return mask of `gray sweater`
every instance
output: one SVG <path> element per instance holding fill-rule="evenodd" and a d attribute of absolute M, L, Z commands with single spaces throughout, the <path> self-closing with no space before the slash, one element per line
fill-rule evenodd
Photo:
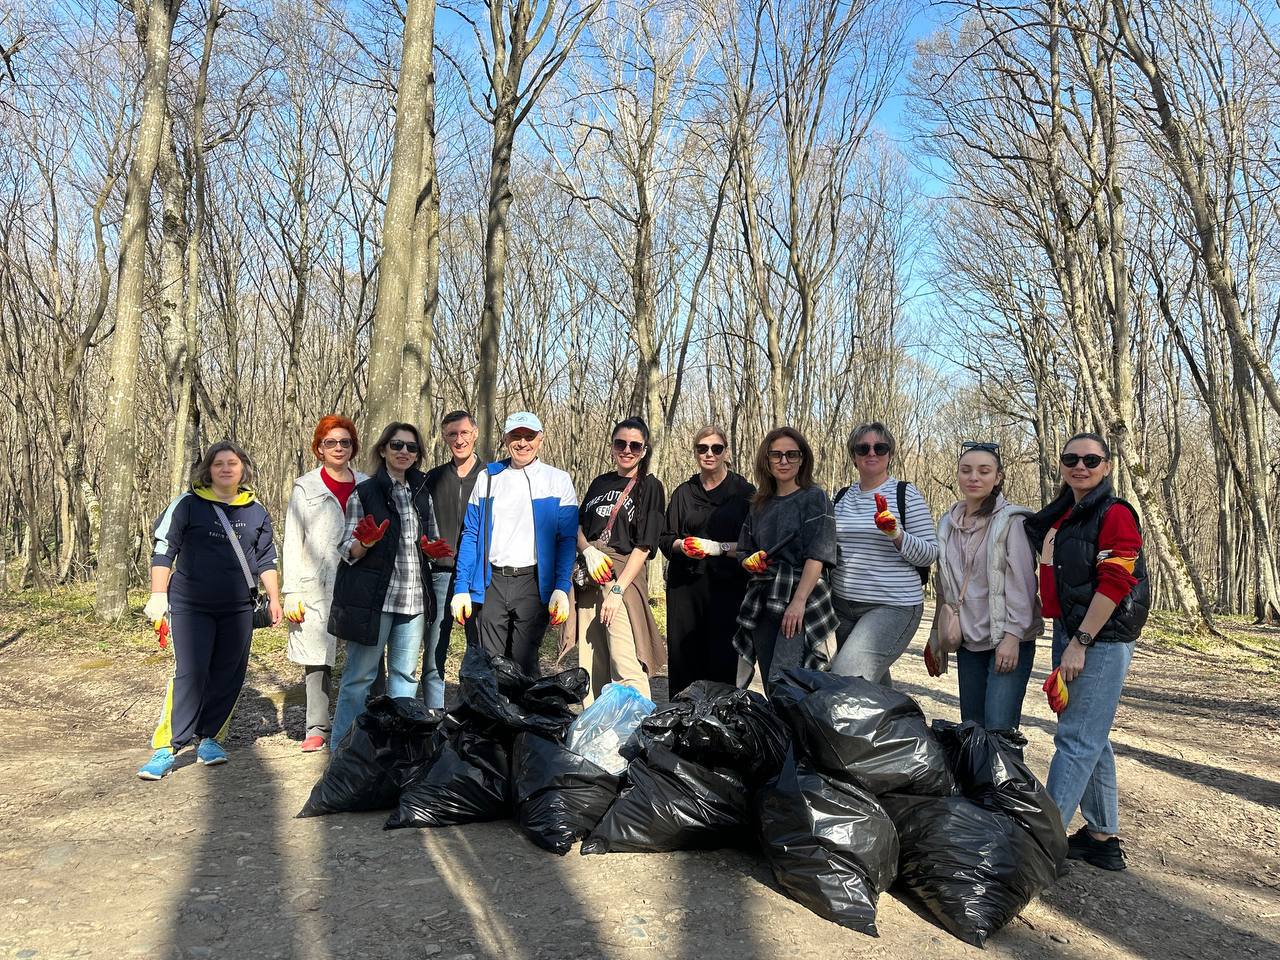
<path fill-rule="evenodd" d="M 738 554 L 743 559 L 759 550 L 767 551 L 769 561 L 799 568 L 809 559 L 818 560 L 827 568 L 836 563 L 836 540 L 834 516 L 830 501 L 822 487 L 812 486 L 783 497 L 774 496 L 750 510 L 739 537 Z"/>

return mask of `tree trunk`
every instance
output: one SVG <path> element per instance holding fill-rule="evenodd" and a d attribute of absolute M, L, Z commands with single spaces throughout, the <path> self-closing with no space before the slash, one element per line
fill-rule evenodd
<path fill-rule="evenodd" d="M 383 230 L 374 319 L 371 334 L 365 417 L 365 435 L 373 436 L 388 422 L 416 417 L 416 405 L 404 408 L 401 378 L 401 358 L 406 340 L 408 310 L 417 307 L 407 302 L 420 178 L 421 162 L 433 49 L 435 0 L 407 0 L 401 66 L 398 83 L 392 159 Z"/>
<path fill-rule="evenodd" d="M 150 0 L 144 24 L 137 24 L 143 41 L 145 65 L 142 83 L 142 104 L 136 147 L 128 178 L 120 236 L 116 314 L 110 366 L 105 433 L 111 440 L 104 453 L 101 551 L 99 555 L 96 613 L 105 620 L 118 620 L 125 614 L 134 528 L 131 515 L 136 459 L 136 382 L 139 357 L 150 192 L 160 150 L 165 114 L 171 37 L 175 18 L 182 0 Z"/>
<path fill-rule="evenodd" d="M 493 122 L 493 139 L 488 187 L 487 215 L 484 249 L 484 299 L 480 329 L 480 347 L 476 415 L 479 422 L 479 450 L 484 458 L 494 453 L 499 438 L 498 425 L 499 412 L 496 408 L 497 382 L 497 360 L 500 347 L 501 325 L 504 304 L 508 217 L 512 197 L 510 189 L 511 160 L 515 130 L 512 107 L 501 103 Z"/>

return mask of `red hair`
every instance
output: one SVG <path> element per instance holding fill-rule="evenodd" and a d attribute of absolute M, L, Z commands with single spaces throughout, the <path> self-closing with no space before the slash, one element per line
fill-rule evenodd
<path fill-rule="evenodd" d="M 348 418 L 334 414 L 330 414 L 321 418 L 316 426 L 311 447 L 316 458 L 320 460 L 320 445 L 323 438 L 333 429 L 338 428 L 346 430 L 350 436 L 352 442 L 351 455 L 353 459 L 360 449 L 358 434 L 354 423 Z"/>

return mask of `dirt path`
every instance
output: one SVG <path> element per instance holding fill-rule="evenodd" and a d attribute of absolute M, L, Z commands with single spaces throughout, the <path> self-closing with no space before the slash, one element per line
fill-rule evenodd
<path fill-rule="evenodd" d="M 229 743 L 233 762 L 210 770 L 186 762 L 162 783 L 135 780 L 168 665 L 141 643 L 105 654 L 74 634 L 78 620 L 62 616 L 39 628 L 0 626 L 0 958 L 124 957 L 312 958 L 572 958 L 939 957 L 977 956 L 893 894 L 881 899 L 878 941 L 825 922 L 780 894 L 758 856 L 736 852 L 554 857 L 529 844 L 509 822 L 446 829 L 382 831 L 383 813 L 294 820 L 325 759 L 298 753 L 302 712 L 288 667 L 256 665 Z M 989 944 L 987 954 L 998 957 L 1204 958 L 1280 956 L 1280 714 L 1274 661 L 1239 661 L 1226 669 L 1221 656 L 1145 647 L 1138 652 L 1115 735 L 1130 870 L 1112 875 L 1080 865 Z M 931 681 L 919 665 L 919 637 L 897 678 L 931 716 L 957 717 L 954 676 Z M 1045 646 L 1028 697 L 1029 761 L 1042 774 L 1050 753 L 1052 722 L 1037 688 L 1048 659 Z"/>

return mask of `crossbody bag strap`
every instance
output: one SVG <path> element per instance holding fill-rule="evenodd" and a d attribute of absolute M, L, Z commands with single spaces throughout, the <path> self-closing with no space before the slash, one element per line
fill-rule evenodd
<path fill-rule="evenodd" d="M 240 564 L 250 595 L 255 596 L 257 592 L 252 574 L 238 537 L 225 513 L 219 505 L 211 504 L 220 521 Z"/>
<path fill-rule="evenodd" d="M 606 525 L 599 538 L 600 542 L 607 545 L 610 540 L 611 532 L 624 501 L 628 498 L 638 479 L 634 477 L 629 480 L 612 509 Z"/>

